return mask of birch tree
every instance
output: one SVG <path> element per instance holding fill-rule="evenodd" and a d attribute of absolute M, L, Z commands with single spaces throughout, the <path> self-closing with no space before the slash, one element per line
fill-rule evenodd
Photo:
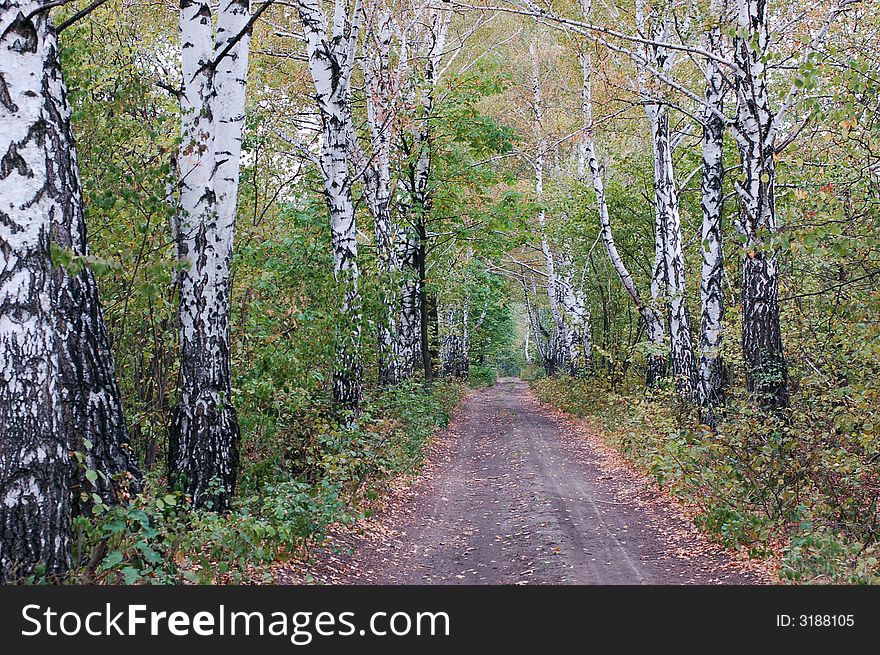
<path fill-rule="evenodd" d="M 53 177 L 69 163 L 60 148 L 66 146 L 55 115 L 60 110 L 47 90 L 58 83 L 52 78 L 59 74 L 57 38 L 39 2 L 11 0 L 0 9 L 0 219 L 0 581 L 13 581 L 42 567 L 48 576 L 62 576 L 68 568 L 71 527 L 70 469 L 68 435 L 63 431 L 64 416 L 60 388 L 60 362 L 54 312 L 51 247 L 53 217 L 63 213 L 63 200 L 54 193 Z"/>
<path fill-rule="evenodd" d="M 169 444 L 169 478 L 182 484 L 197 507 L 205 505 L 220 511 L 227 507 L 236 482 L 240 433 L 236 413 L 231 401 L 230 352 L 229 348 L 230 274 L 237 203 L 249 44 L 250 0 L 221 0 L 215 33 L 211 3 L 200 0 L 182 0 L 180 14 L 182 83 L 181 98 L 182 142 L 178 157 L 179 176 L 179 208 L 175 236 L 181 268 L 179 275 L 181 342 L 179 396 Z"/>
<path fill-rule="evenodd" d="M 433 189 L 431 185 L 432 127 L 436 90 L 439 82 L 451 16 L 449 9 L 424 0 L 418 0 L 406 10 L 412 12 L 410 36 L 406 40 L 406 60 L 418 65 L 409 66 L 411 84 L 409 88 L 410 101 L 414 106 L 411 132 L 408 137 L 401 135 L 401 150 L 407 155 L 408 159 L 402 182 L 404 192 L 401 204 L 401 262 L 408 274 L 403 289 L 401 302 L 403 310 L 401 335 L 404 352 L 413 353 L 416 347 L 414 338 L 418 333 L 418 348 L 426 381 L 430 381 L 433 376 L 430 330 L 431 306 L 427 293 L 427 258 L 428 236 L 427 219 L 431 210 Z"/>
<path fill-rule="evenodd" d="M 564 253 L 559 257 L 560 265 L 560 273 L 557 279 L 560 291 L 560 300 L 563 310 L 568 336 L 568 347 L 567 370 L 570 375 L 580 377 L 589 373 L 591 367 L 592 351 L 592 329 L 590 312 L 584 292 L 574 280 L 573 269 L 573 264 L 568 253 Z"/>
<path fill-rule="evenodd" d="M 557 278 L 555 257 L 548 240 L 546 218 L 546 212 L 541 204 L 544 200 L 544 186 L 545 156 L 547 145 L 543 127 L 543 92 L 540 74 L 540 69 L 536 41 L 531 40 L 529 47 L 531 61 L 532 107 L 536 140 L 536 147 L 533 163 L 535 174 L 535 197 L 540 206 L 536 215 L 541 241 L 541 250 L 545 261 L 546 273 L 545 287 L 554 326 L 553 337 L 554 342 L 551 351 L 554 355 L 551 367 L 553 373 L 567 367 L 570 353 L 570 338 L 560 305 L 560 285 Z"/>
<path fill-rule="evenodd" d="M 711 55 L 704 60 L 706 83 L 705 98 L 706 106 L 702 108 L 701 243 L 702 256 L 700 297 L 701 303 L 700 353 L 697 380 L 697 395 L 701 410 L 701 420 L 707 425 L 715 425 L 717 408 L 724 402 L 723 367 L 721 352 L 723 330 L 722 323 L 724 311 L 722 281 L 724 263 L 722 233 L 723 195 L 723 140 L 725 129 L 723 113 L 724 75 L 719 59 L 723 57 L 721 28 L 724 0 L 711 0 L 709 11 L 709 26 L 706 32 L 706 49 Z"/>
<path fill-rule="evenodd" d="M 464 299 L 459 305 L 450 305 L 441 310 L 443 330 L 440 352 L 441 360 L 441 371 L 443 375 L 464 379 L 468 378 L 469 368 L 469 334 L 470 310 L 468 300 Z"/>
<path fill-rule="evenodd" d="M 652 299 L 664 298 L 668 320 L 672 371 L 678 395 L 689 400 L 693 395 L 694 359 L 686 301 L 685 273 L 678 190 L 676 184 L 672 153 L 673 145 L 670 133 L 668 105 L 664 103 L 656 82 L 642 66 L 638 69 L 638 86 L 650 128 L 654 164 L 655 260 L 652 281 Z M 643 58 L 656 70 L 668 75 L 676 61 L 678 53 L 657 44 L 667 42 L 673 37 L 670 10 L 659 11 L 654 7 L 647 16 L 644 0 L 636 0 L 636 27 L 643 37 L 653 42 L 644 46 Z"/>
<path fill-rule="evenodd" d="M 371 146 L 369 160 L 362 154 L 356 142 L 352 144 L 353 150 L 359 154 L 357 166 L 364 171 L 366 199 L 373 218 L 382 301 L 378 326 L 379 354 L 379 381 L 381 385 L 392 385 L 411 376 L 414 364 L 411 304 L 403 305 L 408 289 L 403 279 L 400 259 L 408 254 L 406 245 L 401 249 L 397 239 L 405 236 L 393 219 L 392 202 L 392 143 L 397 123 L 399 86 L 402 76 L 400 68 L 406 70 L 407 62 L 400 63 L 397 71 L 392 70 L 391 52 L 395 31 L 400 36 L 403 30 L 395 29 L 392 12 L 377 2 L 371 6 L 371 15 L 365 17 L 366 29 L 363 62 L 368 126 Z"/>
<path fill-rule="evenodd" d="M 342 406 L 357 409 L 362 391 L 361 318 L 362 303 L 359 287 L 360 271 L 359 267 L 356 220 L 351 186 L 356 175 L 350 168 L 349 145 L 353 139 L 351 100 L 351 79 L 354 66 L 362 17 L 359 0 L 335 0 L 331 23 L 328 20 L 322 0 L 298 0 L 297 5 L 305 37 L 309 67 L 315 90 L 315 96 L 321 119 L 320 167 L 324 185 L 324 195 L 329 210 L 335 279 L 340 288 L 340 324 L 337 330 L 336 361 L 333 376 L 333 397 Z"/>
<path fill-rule="evenodd" d="M 71 110 L 60 66 L 58 54 L 47 62 L 52 66 L 47 77 L 44 119 L 51 128 L 46 137 L 52 140 L 55 163 L 46 182 L 46 191 L 56 199 L 58 210 L 52 213 L 52 237 L 56 263 L 52 273 L 54 312 L 59 365 L 58 384 L 62 408 L 61 431 L 68 436 L 69 447 L 78 462 L 72 473 L 71 490 L 74 513 L 83 513 L 94 504 L 97 495 L 102 504 L 112 505 L 128 499 L 140 486 L 140 474 L 128 446 L 128 435 L 109 337 L 99 299 L 96 279 L 90 267 L 83 200 L 71 123 Z"/>
<path fill-rule="evenodd" d="M 632 277 L 620 255 L 615 242 L 605 190 L 604 174 L 596 153 L 593 112 L 592 91 L 592 57 L 586 45 L 580 55 L 583 78 L 582 97 L 583 129 L 583 156 L 589 169 L 600 221 L 600 235 L 611 263 L 622 285 L 635 304 L 645 324 L 650 348 L 647 355 L 646 383 L 651 386 L 657 383 L 666 373 L 665 342 L 665 330 L 663 322 L 654 307 L 644 301 Z M 591 0 L 583 0 L 581 5 L 585 22 L 589 23 L 592 11 Z"/>

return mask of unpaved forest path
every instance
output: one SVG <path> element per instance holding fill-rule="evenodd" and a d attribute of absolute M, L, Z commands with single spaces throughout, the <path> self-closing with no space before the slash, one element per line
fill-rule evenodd
<path fill-rule="evenodd" d="M 313 562 L 289 565 L 277 573 L 277 582 L 302 582 L 307 574 L 318 583 L 341 584 L 716 584 L 749 584 L 769 582 L 769 575 L 737 560 L 702 537 L 680 508 L 630 469 L 594 434 L 538 401 L 523 380 L 502 378 L 494 387 L 475 392 L 466 399 L 448 428 L 437 435 L 422 473 L 412 484 L 400 485 L 390 493 L 377 515 L 354 529 L 334 530 L 328 549 L 315 553 Z"/>

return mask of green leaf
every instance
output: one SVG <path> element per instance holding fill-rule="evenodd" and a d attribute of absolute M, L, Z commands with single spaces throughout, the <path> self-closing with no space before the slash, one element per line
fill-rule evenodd
<path fill-rule="evenodd" d="M 118 551 L 112 551 L 107 554 L 101 564 L 100 568 L 103 570 L 107 570 L 117 565 L 122 562 L 124 558 L 122 552 Z"/>
<path fill-rule="evenodd" d="M 130 585 L 135 583 L 140 578 L 140 574 L 137 570 L 130 566 L 123 568 L 122 573 L 125 584 Z"/>

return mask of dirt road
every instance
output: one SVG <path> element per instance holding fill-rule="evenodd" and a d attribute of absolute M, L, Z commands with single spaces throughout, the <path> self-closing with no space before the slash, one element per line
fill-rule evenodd
<path fill-rule="evenodd" d="M 449 428 L 437 436 L 424 471 L 414 483 L 394 490 L 381 512 L 355 530 L 341 530 L 333 533 L 330 549 L 318 554 L 313 562 L 281 571 L 277 582 L 314 581 L 333 584 L 694 584 L 744 584 L 768 582 L 767 574 L 747 566 L 702 537 L 679 507 L 627 467 L 594 434 L 538 402 L 523 381 L 503 378 L 492 388 L 475 392 L 466 400 Z"/>

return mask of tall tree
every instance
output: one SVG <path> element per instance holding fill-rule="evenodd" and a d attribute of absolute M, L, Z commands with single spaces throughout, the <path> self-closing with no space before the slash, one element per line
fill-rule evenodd
<path fill-rule="evenodd" d="M 762 404 L 772 407 L 786 406 L 788 402 L 788 375 L 781 334 L 778 292 L 778 263 L 772 236 L 778 229 L 775 202 L 776 125 L 770 101 L 766 68 L 769 44 L 768 0 L 737 0 L 737 31 L 734 44 L 735 84 L 737 103 L 733 133 L 740 151 L 742 179 L 736 186 L 741 205 L 740 215 L 735 225 L 745 239 L 742 261 L 742 343 L 748 389 L 757 395 Z"/>
<path fill-rule="evenodd" d="M 404 285 L 402 303 L 404 319 L 401 333 L 404 344 L 404 351 L 413 352 L 415 348 L 413 338 L 418 328 L 418 344 L 425 380 L 430 381 L 434 374 L 434 360 L 431 331 L 437 332 L 436 301 L 427 296 L 428 218 L 432 207 L 433 189 L 431 184 L 434 111 L 437 87 L 439 82 L 452 12 L 444 6 L 437 7 L 427 0 L 417 0 L 406 10 L 412 12 L 406 50 L 408 61 L 415 62 L 410 67 L 410 99 L 414 106 L 411 135 L 401 135 L 401 150 L 409 156 L 403 177 L 404 197 L 401 203 L 401 261 L 407 271 L 409 282 Z"/>
<path fill-rule="evenodd" d="M 554 327 L 552 335 L 553 342 L 548 351 L 553 354 L 552 360 L 548 360 L 550 367 L 549 373 L 555 373 L 566 368 L 569 362 L 571 346 L 568 327 L 564 319 L 561 307 L 561 287 L 557 275 L 555 255 L 551 248 L 547 233 L 546 212 L 542 204 L 544 200 L 544 190 L 545 158 L 547 145 L 543 124 L 544 109 L 543 96 L 543 87 L 540 72 L 540 64 L 536 41 L 534 38 L 529 45 L 531 64 L 532 108 L 536 147 L 533 162 L 535 174 L 535 197 L 538 204 L 537 219 L 541 243 L 541 250 L 544 257 L 546 271 L 545 286 Z"/>
<path fill-rule="evenodd" d="M 66 198 L 59 197 L 55 177 L 69 165 L 67 135 L 60 130 L 58 117 L 64 110 L 48 90 L 60 85 L 57 38 L 40 1 L 9 0 L 0 7 L 0 197 L 4 200 L 0 209 L 0 581 L 13 581 L 42 569 L 49 576 L 63 576 L 68 567 L 71 524 L 69 437 L 64 430 L 66 415 L 62 407 L 60 363 L 53 298 L 51 243 L 55 216 L 64 215 Z"/>
<path fill-rule="evenodd" d="M 655 256 L 652 290 L 652 299 L 663 298 L 668 319 L 670 342 L 670 361 L 677 391 L 682 398 L 691 399 L 693 395 L 694 359 L 686 301 L 685 273 L 678 188 L 676 184 L 673 160 L 673 146 L 670 130 L 669 106 L 664 102 L 657 83 L 644 67 L 639 66 L 638 77 L 639 90 L 651 131 L 654 168 Z M 661 11 L 653 7 L 647 16 L 644 0 L 636 0 L 636 26 L 642 37 L 653 42 L 644 46 L 644 59 L 655 69 L 667 75 L 674 65 L 679 53 L 657 44 L 668 42 L 673 35 L 673 21 L 670 8 Z"/>
<path fill-rule="evenodd" d="M 723 330 L 722 323 L 724 311 L 722 281 L 724 261 L 722 235 L 723 195 L 723 143 L 725 128 L 723 112 L 724 76 L 719 59 L 723 57 L 721 29 L 723 0 L 710 0 L 710 23 L 706 33 L 706 50 L 715 57 L 705 57 L 706 88 L 705 93 L 706 106 L 702 110 L 701 240 L 702 244 L 701 285 L 700 291 L 701 305 L 700 351 L 697 379 L 697 393 L 703 423 L 715 426 L 717 409 L 723 402 L 723 365 L 721 350 Z"/>
<path fill-rule="evenodd" d="M 231 260 L 236 216 L 249 44 L 250 0 L 221 0 L 215 36 L 211 4 L 202 0 L 182 0 L 180 14 L 183 83 L 181 94 L 182 143 L 179 153 L 179 215 L 176 221 L 175 237 L 181 268 L 179 275 L 180 302 L 181 356 L 178 406 L 175 411 L 169 447 L 169 472 L 172 480 L 183 485 L 197 507 L 207 505 L 218 511 L 227 507 L 236 482 L 240 431 L 231 396 L 229 329 Z"/>
<path fill-rule="evenodd" d="M 48 180 L 46 190 L 55 198 L 60 210 L 52 213 L 52 238 L 58 260 L 52 273 L 54 310 L 59 366 L 58 384 L 62 408 L 61 431 L 67 436 L 70 450 L 76 454 L 77 465 L 72 472 L 71 489 L 74 513 L 82 513 L 94 503 L 93 494 L 98 494 L 103 504 L 113 504 L 125 500 L 140 487 L 141 476 L 128 445 L 128 435 L 108 332 L 99 300 L 97 282 L 88 262 L 88 247 L 83 199 L 71 122 L 71 110 L 62 76 L 60 57 L 47 61 L 52 67 L 47 77 L 45 108 L 45 120 L 51 127 L 46 136 L 56 154 L 57 165 Z"/>
<path fill-rule="evenodd" d="M 363 62 L 368 126 L 370 138 L 370 158 L 362 154 L 356 140 L 351 145 L 357 156 L 356 166 L 363 171 L 365 182 L 365 195 L 373 220 L 382 299 L 378 326 L 379 382 L 383 385 L 392 385 L 411 376 L 413 369 L 413 358 L 404 335 L 404 326 L 409 327 L 409 321 L 401 306 L 402 271 L 400 261 L 401 249 L 397 242 L 400 235 L 392 210 L 392 140 L 397 121 L 399 83 L 401 78 L 400 71 L 392 70 L 391 53 L 395 32 L 392 12 L 379 3 L 373 3 L 364 19 L 365 37 Z"/>
<path fill-rule="evenodd" d="M 594 129 L 592 90 L 592 57 L 586 45 L 580 55 L 583 78 L 582 95 L 583 135 L 583 156 L 590 174 L 600 220 L 600 235 L 612 265 L 622 285 L 637 307 L 646 327 L 650 350 L 647 355 L 646 383 L 650 386 L 654 385 L 666 374 L 666 358 L 664 354 L 665 331 L 664 324 L 653 305 L 645 302 L 619 253 L 614 237 L 605 189 L 604 173 L 597 158 Z M 580 0 L 585 23 L 590 23 L 592 8 L 591 0 Z"/>
<path fill-rule="evenodd" d="M 306 40 L 309 68 L 314 85 L 322 125 L 320 166 L 324 185 L 324 194 L 329 211 L 334 264 L 334 274 L 341 291 L 340 324 L 337 330 L 336 363 L 333 375 L 333 394 L 336 402 L 356 410 L 361 398 L 363 369 L 361 349 L 361 316 L 362 304 L 359 286 L 360 271 L 359 267 L 356 220 L 352 191 L 352 186 L 355 175 L 350 166 L 349 146 L 353 139 L 351 96 L 351 75 L 354 67 L 362 15 L 359 8 L 360 0 L 336 0 L 329 28 L 322 0 L 298 0 L 297 5 Z"/>

